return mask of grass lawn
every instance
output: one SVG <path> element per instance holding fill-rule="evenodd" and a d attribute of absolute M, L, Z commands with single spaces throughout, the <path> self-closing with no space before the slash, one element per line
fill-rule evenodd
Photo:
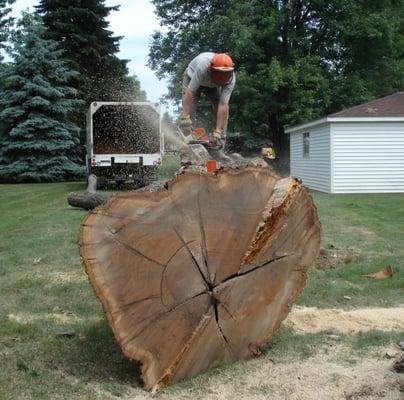
<path fill-rule="evenodd" d="M 111 398 L 125 394 L 128 386 L 139 386 L 138 368 L 135 364 L 123 358 L 104 319 L 101 305 L 94 294 L 81 265 L 76 242 L 79 224 L 86 212 L 68 207 L 66 200 L 67 192 L 85 189 L 85 183 L 58 183 L 51 184 L 0 185 L 0 399 L 38 399 L 105 398 L 105 392 Z M 365 306 L 390 306 L 403 304 L 404 274 L 404 195 L 351 195 L 335 196 L 313 193 L 323 227 L 323 248 L 353 249 L 355 256 L 336 263 L 335 268 L 323 270 L 312 269 L 309 275 L 308 284 L 298 303 L 307 306 L 350 308 Z M 290 353 L 308 355 L 322 334 L 298 336 L 283 328 L 266 350 L 280 359 Z M 222 374 L 225 380 L 234 379 L 252 364 L 244 362 L 211 371 L 193 380 L 170 387 L 156 397 L 163 399 L 175 395 L 176 391 L 187 390 L 190 398 L 195 388 L 191 385 L 206 385 L 212 374 Z M 375 333 L 347 339 L 357 351 L 398 339 L 397 334 L 386 335 Z M 363 274 L 375 271 L 390 264 L 396 272 L 392 279 L 377 281 L 366 279 Z M 169 169 L 175 169 L 176 161 L 172 158 L 168 171 L 161 171 L 162 176 L 170 174 Z"/>
<path fill-rule="evenodd" d="M 329 249 L 333 254 L 333 248 L 345 254 L 349 251 L 354 255 L 337 262 L 335 268 L 326 270 L 312 269 L 309 275 L 308 285 L 297 303 L 310 306 L 351 308 L 361 306 L 374 306 L 383 307 L 404 304 L 404 194 L 340 195 L 331 195 L 316 192 L 312 194 L 316 204 L 322 225 L 322 248 Z M 371 280 L 362 275 L 377 271 L 388 265 L 392 267 L 395 273 L 392 279 L 382 280 Z M 343 296 L 351 298 L 346 300 Z"/>

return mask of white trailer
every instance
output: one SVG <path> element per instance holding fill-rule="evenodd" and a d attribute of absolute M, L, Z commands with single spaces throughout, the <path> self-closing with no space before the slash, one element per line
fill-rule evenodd
<path fill-rule="evenodd" d="M 146 102 L 92 102 L 87 113 L 87 152 L 86 163 L 88 175 L 92 174 L 97 177 L 98 187 L 110 180 L 117 182 L 133 182 L 139 186 L 144 185 L 157 178 L 157 168 L 161 162 L 164 149 L 164 142 L 161 132 L 160 105 L 156 103 Z"/>

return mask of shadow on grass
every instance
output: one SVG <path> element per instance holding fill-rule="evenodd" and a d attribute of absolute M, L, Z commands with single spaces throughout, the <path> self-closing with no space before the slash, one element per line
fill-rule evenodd
<path fill-rule="evenodd" d="M 80 332 L 76 337 L 70 338 L 62 336 L 56 339 L 56 344 L 63 368 L 67 373 L 76 377 L 85 382 L 95 381 L 101 384 L 106 384 L 115 383 L 123 385 L 130 385 L 142 387 L 140 367 L 140 363 L 128 359 L 122 354 L 121 350 L 105 320 L 97 322 L 93 322 L 81 327 Z"/>

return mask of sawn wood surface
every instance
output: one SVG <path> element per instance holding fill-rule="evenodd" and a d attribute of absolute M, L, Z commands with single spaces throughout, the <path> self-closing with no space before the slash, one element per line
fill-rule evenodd
<path fill-rule="evenodd" d="M 306 189 L 294 178 L 282 179 L 267 168 L 250 166 L 244 168 L 220 170 L 217 174 L 186 173 L 170 181 L 164 189 L 153 193 L 122 193 L 115 196 L 89 214 L 82 223 L 79 236 L 80 251 L 90 282 L 103 305 L 106 316 L 115 336 L 125 355 L 142 363 L 142 378 L 147 389 L 156 390 L 171 382 L 193 376 L 209 368 L 256 355 L 277 329 L 305 284 L 307 270 L 318 254 L 320 242 L 320 226 L 314 204 Z"/>

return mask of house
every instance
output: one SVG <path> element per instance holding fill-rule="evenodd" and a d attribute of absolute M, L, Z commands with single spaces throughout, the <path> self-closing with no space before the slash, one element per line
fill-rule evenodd
<path fill-rule="evenodd" d="M 383 193 L 404 192 L 404 92 L 399 92 L 382 98 L 329 115 L 327 117 L 288 128 L 285 132 L 290 135 L 290 163 L 291 175 L 301 179 L 306 186 L 315 190 L 331 193 Z"/>

